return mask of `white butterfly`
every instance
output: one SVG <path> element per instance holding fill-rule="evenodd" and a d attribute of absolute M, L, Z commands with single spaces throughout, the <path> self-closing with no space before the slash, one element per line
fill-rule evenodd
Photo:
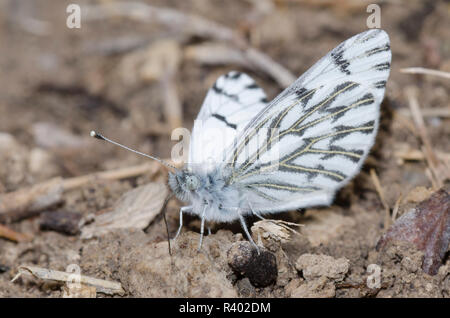
<path fill-rule="evenodd" d="M 180 225 L 177 235 L 181 232 L 183 213 L 195 214 L 201 218 L 201 234 L 199 249 L 202 243 L 205 221 L 228 222 L 239 220 L 249 240 L 256 246 L 249 233 L 244 219 L 246 215 L 263 215 L 313 206 L 330 204 L 336 192 L 358 173 L 374 142 L 378 127 L 380 108 L 390 70 L 391 54 L 388 35 L 383 30 L 373 29 L 354 36 L 337 46 L 273 100 L 269 104 L 264 93 L 248 75 L 238 72 L 231 72 L 219 78 L 208 93 L 193 128 L 188 162 L 183 169 L 169 174 L 169 185 L 177 197 L 188 204 L 180 209 Z M 220 131 L 219 136 L 213 131 Z"/>

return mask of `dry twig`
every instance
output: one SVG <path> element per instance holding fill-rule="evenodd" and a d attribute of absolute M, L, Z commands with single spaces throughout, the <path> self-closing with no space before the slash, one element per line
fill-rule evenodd
<path fill-rule="evenodd" d="M 73 283 L 74 279 L 78 279 L 78 283 L 82 284 L 95 287 L 97 292 L 111 295 L 116 294 L 124 294 L 125 292 L 122 287 L 120 283 L 95 278 L 78 274 L 53 270 L 48 269 L 39 267 L 31 266 L 19 266 L 18 270 L 18 274 L 13 278 L 11 282 L 13 282 L 19 278 L 22 274 L 28 274 L 39 279 L 50 281 L 62 282 L 67 283 Z"/>
<path fill-rule="evenodd" d="M 5 222 L 7 223 L 20 220 L 21 219 L 35 215 L 44 209 L 55 205 L 61 202 L 62 200 L 63 187 L 61 178 L 55 178 L 51 180 L 38 184 L 31 187 L 0 195 L 0 222 Z"/>
<path fill-rule="evenodd" d="M 159 23 L 170 28 L 189 34 L 222 42 L 226 42 L 231 44 L 244 55 L 246 59 L 251 60 L 254 66 L 274 79 L 283 88 L 289 86 L 296 78 L 291 72 L 276 62 L 267 55 L 249 46 L 248 42 L 237 32 L 227 27 L 212 21 L 196 15 L 184 13 L 174 9 L 164 8 L 152 6 L 144 3 L 143 2 L 113 2 L 107 5 L 101 5 L 89 6 L 82 12 L 86 15 L 82 18 L 86 21 L 100 20 L 119 16 L 134 19 L 141 22 L 152 23 Z"/>
<path fill-rule="evenodd" d="M 442 107 L 440 108 L 431 108 L 421 109 L 422 116 L 425 117 L 433 117 L 450 118 L 450 108 L 448 107 Z M 409 109 L 402 109 L 398 111 L 403 115 L 410 117 L 412 117 L 411 112 Z"/>
<path fill-rule="evenodd" d="M 138 176 L 148 172 L 153 175 L 157 172 L 160 166 L 155 162 L 151 162 L 137 166 L 102 172 L 67 179 L 55 178 L 49 181 L 37 184 L 31 187 L 0 195 L 0 222 L 13 222 L 28 217 L 32 216 L 61 202 L 62 198 L 63 192 L 78 188 L 92 181 L 99 180 L 118 180 Z"/>
<path fill-rule="evenodd" d="M 2 237 L 15 242 L 26 242 L 31 240 L 33 238 L 29 235 L 17 232 L 1 224 L 0 225 L 0 237 Z"/>
<path fill-rule="evenodd" d="M 411 148 L 407 145 L 399 143 L 400 144 L 396 144 L 394 152 L 394 156 L 398 159 L 400 164 L 403 164 L 404 161 L 421 161 L 426 160 L 424 153 L 420 150 Z M 450 162 L 450 153 L 448 153 L 436 151 L 435 153 L 436 153 L 437 158 L 443 162 Z"/>

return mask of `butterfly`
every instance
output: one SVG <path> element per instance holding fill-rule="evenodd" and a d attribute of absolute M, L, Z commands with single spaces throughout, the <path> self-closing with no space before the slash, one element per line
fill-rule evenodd
<path fill-rule="evenodd" d="M 176 197 L 187 204 L 180 209 L 179 216 L 180 223 L 175 239 L 182 229 L 184 212 L 195 215 L 201 218 L 199 250 L 202 244 L 205 222 L 233 222 L 239 220 L 249 240 L 257 248 L 247 228 L 245 217 L 251 215 L 260 216 L 314 206 L 331 205 L 336 192 L 345 185 L 358 173 L 374 142 L 378 130 L 380 108 L 390 70 L 391 57 L 390 42 L 387 33 L 380 29 L 372 29 L 356 35 L 341 43 L 321 59 L 273 100 L 269 102 L 263 90 L 247 74 L 232 71 L 218 78 L 207 94 L 193 127 L 191 136 L 188 161 L 183 168 L 169 172 L 168 183 Z"/>

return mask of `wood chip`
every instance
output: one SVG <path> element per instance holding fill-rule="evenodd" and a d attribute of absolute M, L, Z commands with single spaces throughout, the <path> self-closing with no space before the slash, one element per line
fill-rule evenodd
<path fill-rule="evenodd" d="M 92 237 L 101 235 L 113 229 L 124 228 L 132 228 L 145 229 L 161 210 L 168 192 L 166 185 L 162 183 L 150 183 L 129 191 L 122 196 L 115 205 L 112 211 L 104 213 L 96 217 L 95 222 L 83 227 L 81 236 L 84 240 Z"/>
<path fill-rule="evenodd" d="M 79 226 L 82 216 L 80 212 L 61 210 L 54 211 L 48 212 L 42 214 L 40 224 L 40 229 L 44 231 L 49 230 L 54 231 L 68 235 L 74 235 L 78 234 L 80 226 Z"/>

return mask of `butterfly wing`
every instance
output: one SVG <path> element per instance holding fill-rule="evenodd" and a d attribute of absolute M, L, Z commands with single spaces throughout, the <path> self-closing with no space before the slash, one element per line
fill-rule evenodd
<path fill-rule="evenodd" d="M 232 172 L 227 182 L 230 186 L 234 185 L 246 199 L 251 208 L 262 213 L 267 213 L 317 205 L 330 205 L 336 191 L 348 182 L 360 169 L 375 139 L 379 120 L 379 108 L 384 95 L 385 85 L 389 75 L 391 55 L 388 35 L 383 31 L 374 29 L 359 34 L 345 41 L 330 52 L 263 109 L 248 125 L 236 139 L 229 150 L 226 161 Z"/>
<path fill-rule="evenodd" d="M 267 104 L 266 94 L 249 76 L 243 73 L 235 71 L 231 71 L 217 79 L 213 86 L 208 92 L 194 125 L 191 137 L 189 160 L 190 166 L 195 165 L 204 165 L 208 162 L 212 168 L 223 162 L 224 149 L 228 148 L 239 133 L 246 127 L 250 120 L 256 116 Z"/>

